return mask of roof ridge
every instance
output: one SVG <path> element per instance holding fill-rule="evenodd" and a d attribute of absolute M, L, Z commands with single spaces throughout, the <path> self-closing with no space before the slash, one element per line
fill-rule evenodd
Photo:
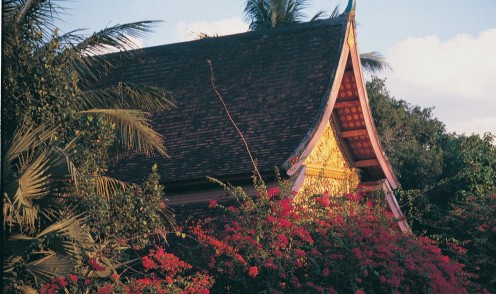
<path fill-rule="evenodd" d="M 309 29 L 323 26 L 346 25 L 347 21 L 347 16 L 341 16 L 317 20 L 309 22 L 299 23 L 257 31 L 250 31 L 220 36 L 204 38 L 202 39 L 186 41 L 159 45 L 137 49 L 147 52 L 159 50 L 167 48 L 172 48 L 178 46 L 185 46 L 194 43 L 201 45 L 207 44 L 212 42 L 214 43 L 239 39 L 257 37 L 266 35 L 268 37 L 273 36 L 284 35 L 288 33 L 305 31 Z"/>

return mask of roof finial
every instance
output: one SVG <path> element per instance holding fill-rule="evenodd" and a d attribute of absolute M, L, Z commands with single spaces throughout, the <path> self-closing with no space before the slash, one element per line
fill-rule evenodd
<path fill-rule="evenodd" d="M 354 17 L 355 13 L 356 5 L 356 1 L 354 0 L 349 0 L 348 3 L 348 4 L 343 14 L 348 15 L 350 17 Z"/>

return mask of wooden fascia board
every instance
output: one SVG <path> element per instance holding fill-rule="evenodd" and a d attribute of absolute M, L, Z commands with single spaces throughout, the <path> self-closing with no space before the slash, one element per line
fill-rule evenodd
<path fill-rule="evenodd" d="M 303 174 L 301 170 L 305 158 L 308 157 L 321 138 L 325 130 L 327 124 L 330 120 L 335 103 L 338 96 L 341 83 L 345 70 L 349 53 L 349 47 L 347 44 L 347 38 L 351 23 L 348 20 L 342 42 L 343 45 L 336 70 L 332 81 L 330 81 L 331 85 L 324 111 L 318 124 L 310 138 L 304 139 L 301 145 L 295 151 L 291 157 L 287 159 L 283 166 L 288 167 L 286 171 L 288 176 L 293 176 L 298 172 L 299 177 Z M 292 158 L 296 157 L 296 163 Z M 303 179 L 301 179 L 301 184 L 303 183 Z M 296 186 L 294 188 L 297 192 Z"/>
<path fill-rule="evenodd" d="M 409 226 L 406 218 L 402 212 L 400 207 L 393 192 L 392 187 L 390 186 L 388 181 L 383 181 L 383 192 L 384 190 L 386 200 L 391 210 L 391 211 L 398 222 L 398 224 L 403 232 L 411 232 L 411 230 Z"/>
<path fill-rule="evenodd" d="M 367 131 L 376 157 L 382 170 L 384 173 L 393 190 L 399 186 L 398 182 L 381 146 L 373 120 L 371 115 L 365 83 L 363 75 L 358 46 L 355 41 L 352 45 L 348 41 L 346 45 L 350 46 L 349 49 L 358 92 L 363 115 Z M 350 30 L 352 30 L 356 39 L 356 34 L 352 20 L 351 23 Z"/>

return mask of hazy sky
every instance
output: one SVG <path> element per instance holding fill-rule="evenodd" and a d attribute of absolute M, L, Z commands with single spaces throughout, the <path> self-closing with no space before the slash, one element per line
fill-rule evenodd
<path fill-rule="evenodd" d="M 383 53 L 395 71 L 382 74 L 388 78 L 386 85 L 394 97 L 425 107 L 435 107 L 434 114 L 447 125 L 449 131 L 470 133 L 475 132 L 482 134 L 489 131 L 496 135 L 496 37 L 496 0 L 436 0 L 357 0 L 358 43 L 361 52 L 376 51 Z M 147 47 L 188 40 L 195 37 L 190 32 L 217 33 L 221 35 L 246 31 L 248 26 L 243 21 L 244 0 L 122 0 L 118 1 L 86 0 L 61 2 L 67 10 L 60 27 L 63 32 L 85 27 L 89 33 L 111 25 L 142 20 L 162 20 L 147 40 L 140 41 L 141 45 Z M 330 11 L 338 4 L 343 10 L 347 1 L 315 0 L 308 1 L 310 5 L 306 11 L 309 16 L 322 9 Z"/>

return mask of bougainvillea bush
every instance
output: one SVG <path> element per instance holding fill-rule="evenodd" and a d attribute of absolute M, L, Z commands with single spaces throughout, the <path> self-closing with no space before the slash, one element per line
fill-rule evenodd
<path fill-rule="evenodd" d="M 65 293 L 98 293 L 102 294 L 119 293 L 176 293 L 189 294 L 198 293 L 202 294 L 207 293 L 213 284 L 213 278 L 208 275 L 193 271 L 191 265 L 181 260 L 173 254 L 166 252 L 161 246 L 148 250 L 148 254 L 144 255 L 141 259 L 138 267 L 128 268 L 129 272 L 121 271 L 120 274 L 114 273 L 108 278 L 100 278 L 95 274 L 93 279 L 87 276 L 70 275 L 66 277 L 53 278 L 50 283 L 43 285 L 40 292 L 42 294 Z M 88 261 L 91 271 L 96 273 L 107 271 L 106 267 L 98 263 L 97 259 L 92 259 Z"/>
<path fill-rule="evenodd" d="M 212 291 L 217 292 L 247 292 L 254 293 L 267 291 L 277 293 L 299 292 L 324 293 L 467 293 L 472 286 L 469 281 L 469 275 L 463 271 L 462 265 L 443 255 L 434 241 L 401 232 L 392 215 L 387 211 L 385 203 L 379 197 L 362 193 L 349 194 L 341 197 L 332 197 L 328 194 L 307 196 L 304 201 L 294 201 L 290 190 L 283 186 L 267 188 L 261 183 L 257 183 L 258 196 L 254 198 L 248 197 L 239 189 L 229 188 L 240 202 L 238 206 L 223 206 L 214 201 L 209 204 L 210 209 L 220 209 L 225 211 L 225 220 L 193 222 L 188 228 L 189 232 L 198 242 L 199 251 L 188 248 L 190 256 L 185 258 L 214 277 L 215 281 Z M 219 223 L 225 223 L 224 227 L 219 230 Z"/>
<path fill-rule="evenodd" d="M 319 195 L 297 195 L 290 190 L 290 185 L 283 182 L 273 187 L 267 187 L 261 182 L 256 182 L 257 194 L 255 198 L 247 196 L 241 189 L 226 186 L 236 197 L 238 205 L 230 206 L 220 204 L 213 200 L 208 204 L 208 209 L 220 210 L 220 219 L 192 220 L 169 246 L 149 246 L 138 251 L 139 259 L 121 266 L 118 270 L 108 268 L 96 258 L 87 261 L 90 272 L 83 274 L 57 278 L 42 287 L 41 293 L 63 293 L 67 291 L 75 293 L 207 293 L 318 293 L 464 293 L 481 292 L 480 288 L 470 282 L 471 275 L 463 270 L 463 265 L 442 254 L 441 250 L 433 240 L 400 231 L 399 227 L 380 196 L 361 192 L 339 196 L 331 196 L 326 193 Z M 97 274 L 111 270 L 114 274 Z"/>

